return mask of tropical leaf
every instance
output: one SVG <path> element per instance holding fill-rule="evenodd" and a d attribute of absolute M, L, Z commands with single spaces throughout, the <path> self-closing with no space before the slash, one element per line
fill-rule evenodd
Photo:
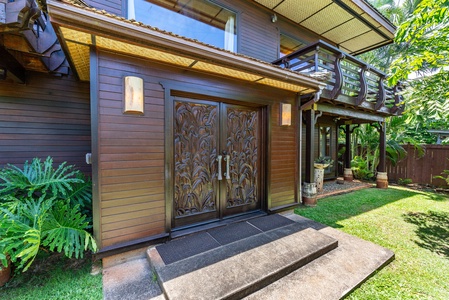
<path fill-rule="evenodd" d="M 63 250 L 66 256 L 71 258 L 74 254 L 75 258 L 83 257 L 84 251 L 89 250 L 94 252 L 98 249 L 94 239 L 86 230 L 89 226 L 89 222 L 86 220 L 86 216 L 81 214 L 79 211 L 79 204 L 72 208 L 71 209 L 69 202 L 58 201 L 52 208 L 48 216 L 47 222 L 44 225 L 42 232 L 42 245 L 49 248 L 52 251 L 62 252 Z"/>
<path fill-rule="evenodd" d="M 20 202 L 15 213 L 14 213 L 3 207 L 0 208 L 0 218 L 2 221 L 0 224 L 0 252 L 4 254 L 9 254 L 13 263 L 16 263 L 18 268 L 26 271 L 35 259 L 41 245 L 41 231 L 48 211 L 53 203 L 53 199 L 45 199 L 46 194 L 37 199 L 30 198 Z"/>
<path fill-rule="evenodd" d="M 8 164 L 0 173 L 0 187 L 2 190 L 1 194 L 4 195 L 8 194 L 14 191 L 26 192 L 29 197 L 36 191 L 43 192 L 50 191 L 54 197 L 59 193 L 64 196 L 67 196 L 68 192 L 72 190 L 71 184 L 83 182 L 82 180 L 75 177 L 80 171 L 74 169 L 74 166 L 66 165 L 66 162 L 59 165 L 57 169 L 53 169 L 53 158 L 49 157 L 43 162 L 38 158 L 34 158 L 30 164 L 27 160 L 24 164 L 22 169 L 16 166 Z"/>

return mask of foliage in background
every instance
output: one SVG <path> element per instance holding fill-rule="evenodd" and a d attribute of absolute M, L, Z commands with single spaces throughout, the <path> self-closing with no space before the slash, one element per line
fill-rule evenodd
<path fill-rule="evenodd" d="M 82 257 L 86 250 L 96 251 L 96 244 L 92 236 L 88 231 L 90 227 L 88 216 L 82 214 L 81 210 L 88 210 L 91 204 L 90 182 L 83 179 L 79 171 L 64 163 L 53 169 L 53 159 L 49 157 L 43 162 L 36 157 L 31 163 L 25 162 L 22 169 L 12 165 L 8 165 L 0 171 L 0 259 L 3 265 L 7 264 L 6 255 L 10 256 L 11 262 L 24 271 L 28 269 L 41 249 L 49 251 L 63 252 L 68 257 Z"/>
<path fill-rule="evenodd" d="M 437 179 L 441 179 L 445 180 L 447 185 L 449 186 L 449 170 L 445 170 L 440 174 L 443 176 L 435 176 L 433 177 Z"/>
<path fill-rule="evenodd" d="M 449 0 L 424 0 L 419 2 L 412 14 L 398 28 L 395 39 L 395 44 L 403 46 L 390 67 L 389 83 L 393 85 L 399 81 L 407 81 L 408 87 L 405 94 L 406 100 L 406 108 L 405 115 L 409 124 L 423 124 L 415 127 L 425 129 L 449 129 L 449 87 L 448 83 L 449 75 Z M 416 79 L 408 79 L 412 73 L 420 74 Z"/>
<path fill-rule="evenodd" d="M 448 34 L 449 22 L 448 10 L 449 0 L 406 0 L 402 1 L 392 0 L 368 0 L 375 7 L 394 24 L 398 27 L 395 43 L 380 48 L 361 55 L 361 59 L 381 70 L 390 74 L 389 83 L 393 85 L 400 81 L 404 82 L 406 87 L 404 94 L 405 110 L 402 116 L 391 119 L 402 119 L 392 133 L 397 132 L 398 136 L 392 134 L 389 138 L 399 143 L 424 144 L 435 144 L 436 136 L 428 133 L 428 129 L 449 129 L 449 97 L 448 72 L 449 58 L 448 54 L 449 48 L 449 38 Z"/>
<path fill-rule="evenodd" d="M 405 46 L 399 54 L 397 59 L 391 64 L 391 74 L 389 81 L 392 85 L 401 80 L 407 80 L 409 75 L 414 72 L 439 69 L 449 65 L 449 14 L 448 10 L 449 4 L 449 0 L 423 0 L 418 5 L 411 16 L 400 25 L 395 36 L 395 43 L 400 44 Z"/>

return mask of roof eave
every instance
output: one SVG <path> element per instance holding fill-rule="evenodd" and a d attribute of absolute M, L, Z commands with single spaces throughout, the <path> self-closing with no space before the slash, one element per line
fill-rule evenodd
<path fill-rule="evenodd" d="M 278 80 L 291 84 L 296 84 L 311 90 L 316 91 L 323 87 L 323 83 L 308 76 L 272 65 L 271 64 L 220 49 L 168 33 L 146 26 L 138 22 L 134 22 L 106 13 L 99 13 L 94 9 L 87 8 L 65 3 L 59 1 L 49 0 L 47 6 L 51 22 L 56 27 L 64 27 L 85 32 L 97 36 L 105 37 L 119 41 L 154 49 L 163 50 L 173 54 L 180 55 L 196 60 L 210 62 L 219 65 L 255 74 L 271 79 Z"/>

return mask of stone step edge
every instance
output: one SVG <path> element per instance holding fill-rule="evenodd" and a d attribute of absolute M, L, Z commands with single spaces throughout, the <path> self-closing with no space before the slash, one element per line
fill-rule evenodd
<path fill-rule="evenodd" d="M 338 246 L 338 241 L 311 228 L 307 228 L 306 230 L 314 232 L 322 236 L 326 236 L 331 241 L 316 251 L 304 257 L 302 257 L 268 274 L 264 277 L 258 280 L 249 282 L 238 289 L 231 291 L 218 299 L 239 299 L 257 291 L 265 287 L 316 259 L 337 248 Z M 147 249 L 147 258 L 154 272 L 156 273 L 158 282 L 166 297 L 168 300 L 170 293 L 166 291 L 163 281 L 157 273 L 158 268 L 164 267 L 165 265 L 162 260 L 155 247 Z M 212 252 L 218 249 L 213 249 L 206 252 Z M 225 247 L 230 245 L 226 245 L 219 248 Z M 234 243 L 242 242 L 240 240 Z M 201 299 L 201 296 L 196 298 Z"/>

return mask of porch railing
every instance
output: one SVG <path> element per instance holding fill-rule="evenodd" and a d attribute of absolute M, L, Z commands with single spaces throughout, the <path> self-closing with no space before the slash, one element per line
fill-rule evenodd
<path fill-rule="evenodd" d="M 350 99 L 358 106 L 368 106 L 375 110 L 381 110 L 386 107 L 391 114 L 395 114 L 403 108 L 402 99 L 400 94 L 401 88 L 400 84 L 393 87 L 389 87 L 385 84 L 386 74 L 378 70 L 359 59 L 346 53 L 335 47 L 320 40 L 319 41 L 296 51 L 273 62 L 275 64 L 296 71 L 307 74 L 318 72 L 327 72 L 331 75 L 326 82 L 326 95 L 333 100 Z M 368 105 L 363 103 L 371 103 Z"/>

